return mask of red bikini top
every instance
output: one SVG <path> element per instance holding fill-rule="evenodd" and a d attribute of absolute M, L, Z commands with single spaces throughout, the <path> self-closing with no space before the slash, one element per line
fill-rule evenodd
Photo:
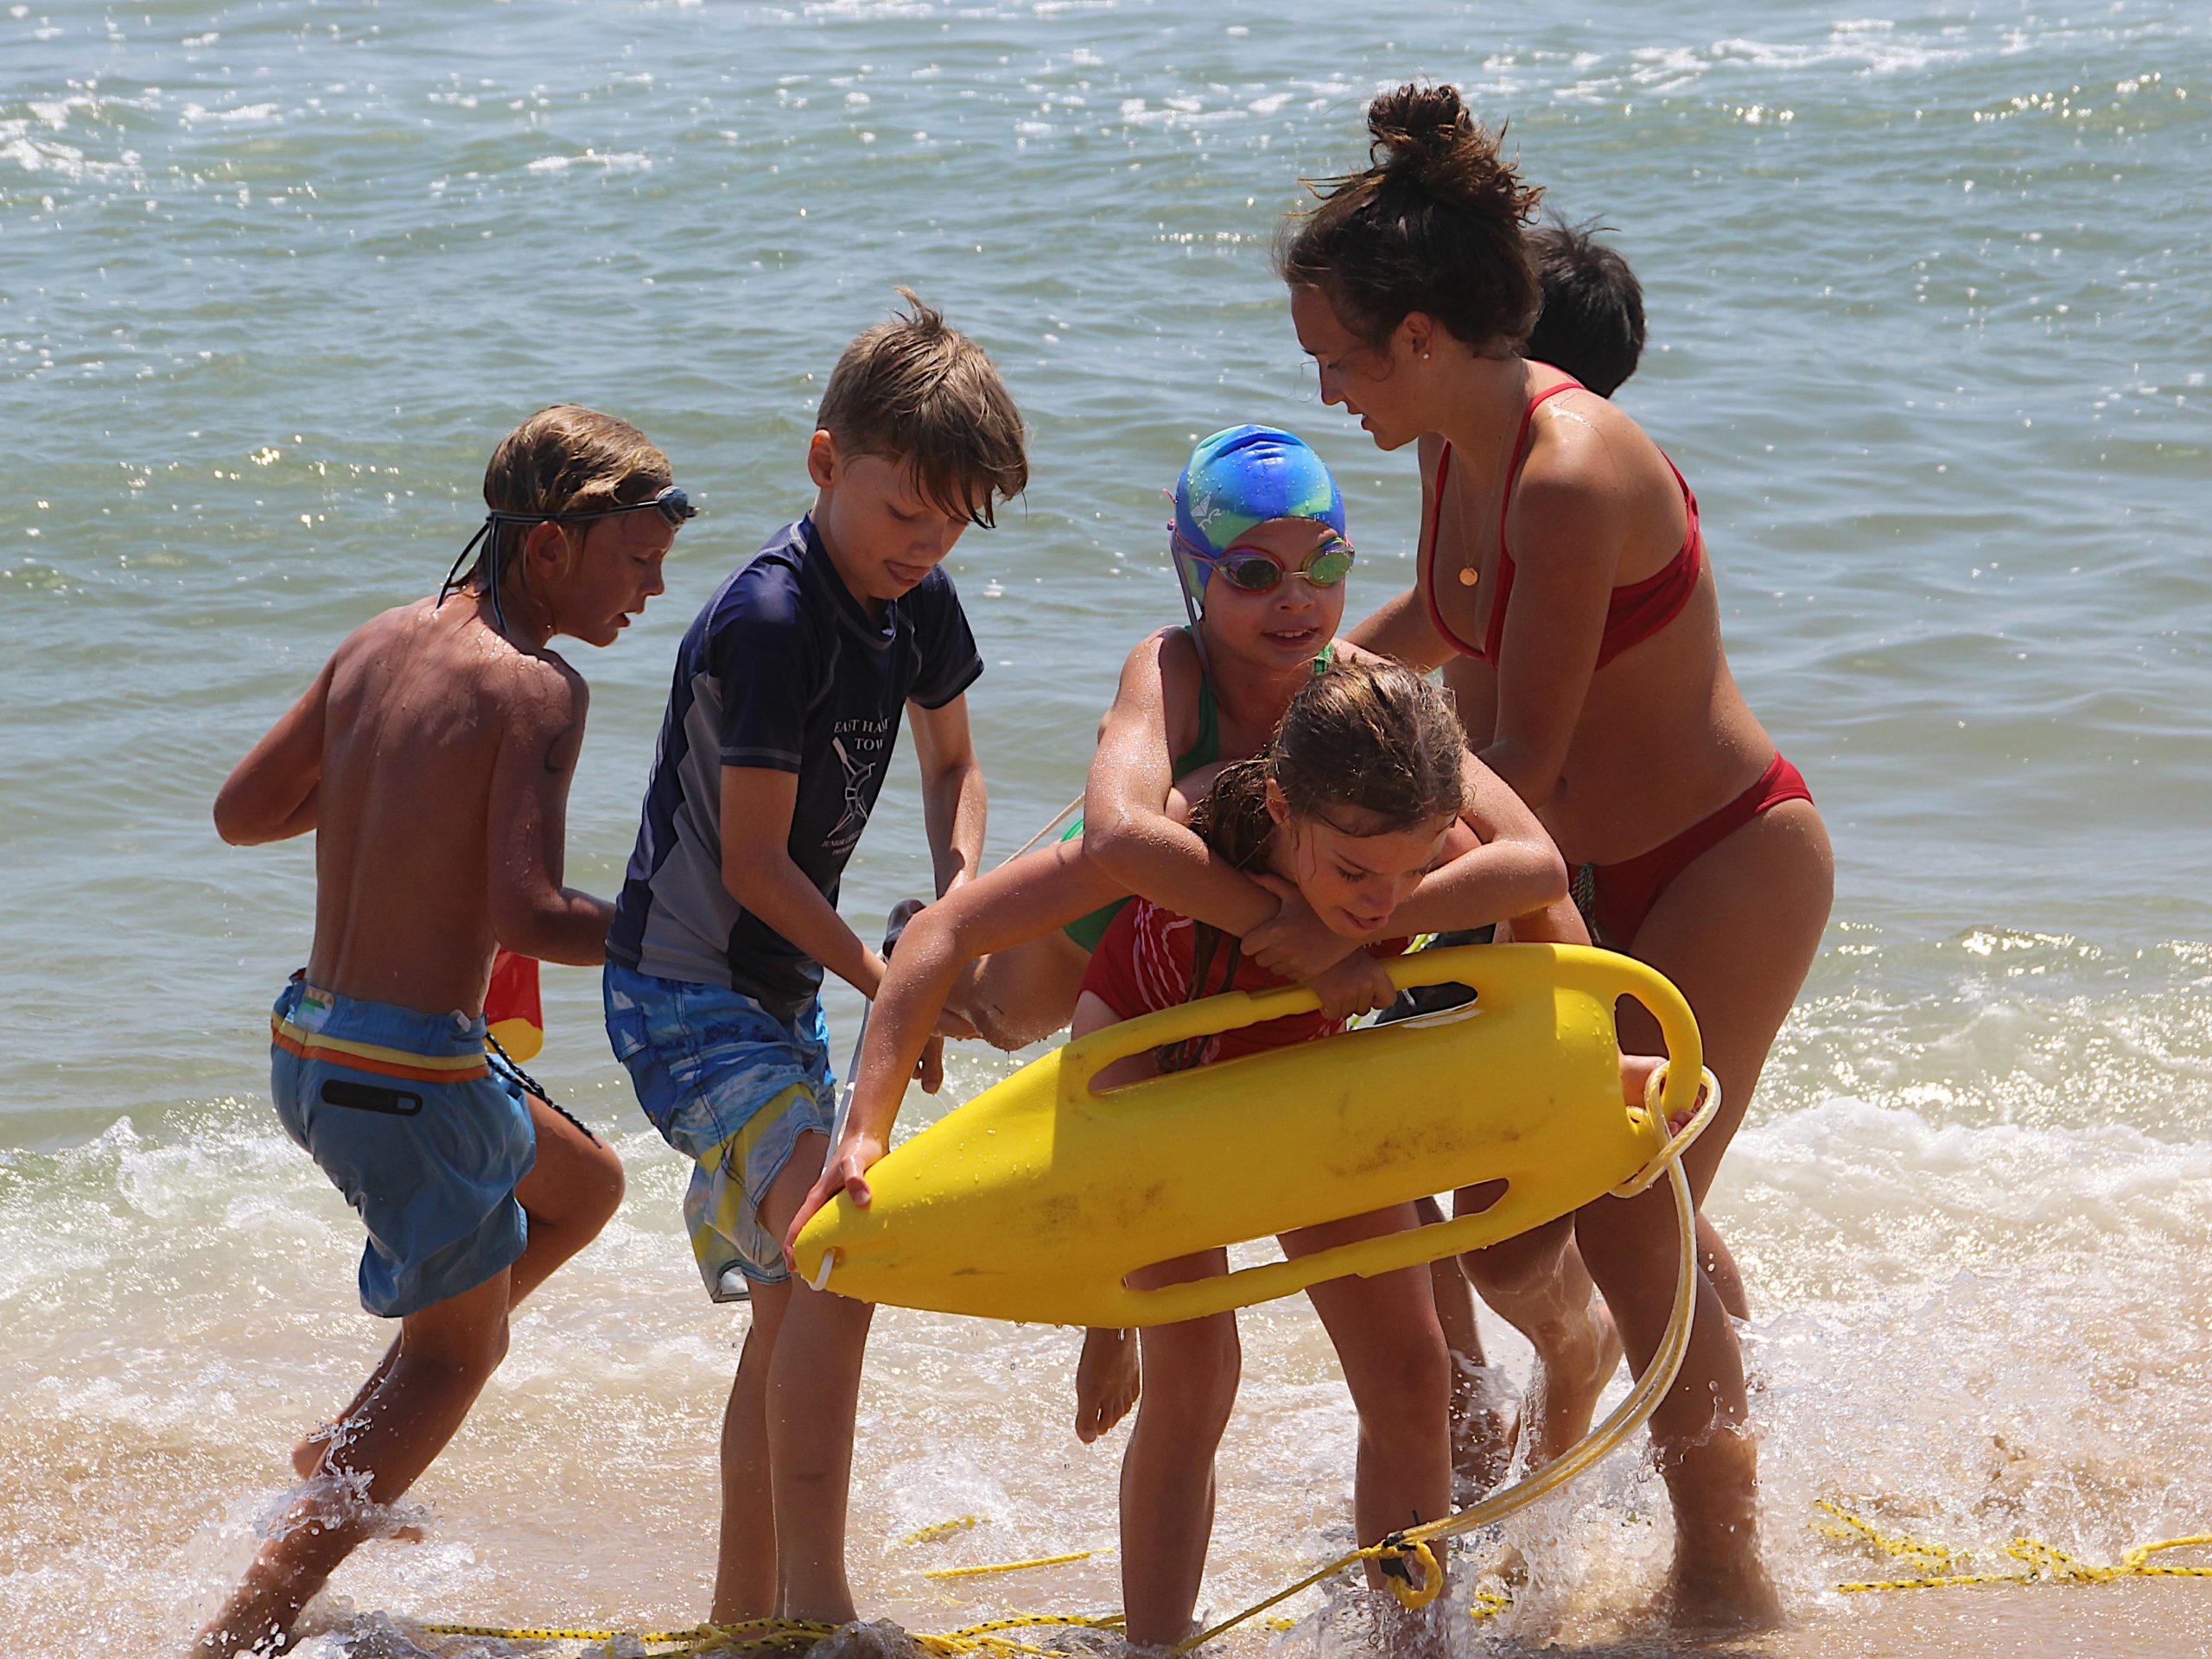
<path fill-rule="evenodd" d="M 1667 463 L 1682 493 L 1688 524 L 1681 549 L 1662 569 L 1645 580 L 1612 588 L 1596 666 L 1602 669 L 1625 651 L 1656 633 L 1680 612 L 1694 591 L 1701 569 L 1703 548 L 1696 499 L 1670 459 Z M 1516 569 L 1505 541 L 1505 523 L 1513 490 L 1529 448 L 1532 418 L 1538 406 L 1562 391 L 1586 390 L 1577 381 L 1567 380 L 1534 396 L 1524 410 L 1510 461 L 1499 514 L 1499 560 L 1484 647 L 1479 649 L 1458 637 L 1445 620 L 1435 597 L 1434 569 L 1440 509 L 1452 451 L 1446 442 L 1437 462 L 1433 498 L 1438 505 L 1424 557 L 1422 588 L 1432 623 L 1444 639 L 1465 654 L 1496 664 Z"/>

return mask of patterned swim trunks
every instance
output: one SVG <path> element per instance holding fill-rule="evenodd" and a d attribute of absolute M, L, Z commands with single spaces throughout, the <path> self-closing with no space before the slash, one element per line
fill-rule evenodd
<path fill-rule="evenodd" d="M 606 1020 L 613 1051 L 629 1073 L 642 1108 L 658 1133 L 696 1166 L 683 1205 L 686 1226 L 705 1286 L 717 1303 L 747 1300 L 751 1284 L 779 1284 L 789 1279 L 779 1239 L 761 1224 L 759 1208 L 805 1133 L 830 1136 L 835 1117 L 836 1089 L 829 1062 L 827 1026 L 817 1000 L 790 1020 L 779 1019 L 753 1000 L 725 988 L 661 979 L 609 962 L 603 980 Z"/>

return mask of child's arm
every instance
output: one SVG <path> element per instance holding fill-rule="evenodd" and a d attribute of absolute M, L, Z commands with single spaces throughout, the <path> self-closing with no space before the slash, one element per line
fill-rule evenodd
<path fill-rule="evenodd" d="M 1378 938 L 1459 930 L 1529 916 L 1565 899 L 1568 889 L 1565 864 L 1548 833 L 1521 798 L 1471 753 L 1465 758 L 1465 800 L 1460 817 L 1475 843 L 1430 872 L 1377 931 Z M 1279 922 L 1243 941 L 1249 956 L 1273 972 L 1289 973 L 1269 959 L 1297 946 L 1305 923 L 1321 926 L 1295 888 L 1268 877 L 1269 885 L 1282 896 Z"/>
<path fill-rule="evenodd" d="M 1119 888 L 1084 855 L 1079 842 L 1060 842 L 1027 853 L 952 891 L 910 921 L 881 979 L 854 1077 L 851 1106 L 844 1133 L 787 1233 L 785 1249 L 810 1216 L 842 1190 L 864 1206 L 869 1200 L 864 1172 L 882 1155 L 910 1078 L 964 969 L 981 957 L 1051 931 L 1121 896 Z"/>
<path fill-rule="evenodd" d="M 788 846 L 799 777 L 796 771 L 725 765 L 721 773 L 721 879 L 732 897 L 801 951 L 870 998 L 875 997 L 884 969 L 883 958 L 868 949 L 789 855 Z"/>
<path fill-rule="evenodd" d="M 327 705 L 336 658 L 324 666 L 308 689 L 234 767 L 218 793 L 213 806 L 213 820 L 219 836 L 231 845 L 253 845 L 291 837 L 315 829 Z"/>
<path fill-rule="evenodd" d="M 1197 664 L 1166 659 L 1173 632 L 1160 632 L 1139 645 L 1126 661 L 1115 701 L 1104 717 L 1086 789 L 1084 843 L 1090 857 L 1126 890 L 1241 938 L 1260 927 L 1276 914 L 1278 902 L 1263 887 L 1215 855 L 1202 839 L 1165 810 L 1174 779 L 1166 721 L 1168 677 L 1173 674 L 1195 699 Z"/>
<path fill-rule="evenodd" d="M 941 896 L 976 877 L 985 837 L 987 797 L 983 775 L 973 746 L 964 693 L 932 710 L 912 701 L 908 704 L 920 772 L 925 831 L 932 858 L 937 893 Z"/>
<path fill-rule="evenodd" d="M 501 711 L 504 722 L 487 803 L 487 894 L 493 930 L 501 945 L 518 955 L 574 965 L 600 965 L 614 908 L 608 901 L 563 886 L 566 806 L 588 709 L 589 691 L 582 676 L 563 664 L 541 661 L 529 664 L 510 706 Z"/>

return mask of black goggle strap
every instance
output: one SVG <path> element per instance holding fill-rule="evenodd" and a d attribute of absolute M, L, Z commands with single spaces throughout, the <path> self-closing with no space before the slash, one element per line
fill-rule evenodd
<path fill-rule="evenodd" d="M 461 586 L 461 573 L 480 544 L 484 547 L 484 580 L 495 619 L 503 632 L 506 626 L 499 589 L 502 542 L 499 531 L 503 525 L 533 525 L 538 523 L 576 524 L 652 508 L 674 529 L 700 513 L 680 487 L 671 485 L 648 500 L 578 512 L 557 514 L 520 514 L 493 509 L 462 550 L 439 589 L 437 606 Z"/>
<path fill-rule="evenodd" d="M 678 528 L 688 520 L 699 516 L 699 509 L 690 503 L 688 493 L 680 486 L 672 485 L 664 486 L 652 497 L 644 500 L 563 513 L 533 515 L 527 522 L 550 522 L 566 524 L 584 523 L 640 511 L 653 510 L 672 528 Z"/>
<path fill-rule="evenodd" d="M 535 522 L 521 516 L 493 512 L 464 547 L 442 583 L 434 609 L 441 607 L 446 598 L 461 588 L 463 570 L 472 554 L 483 546 L 483 582 L 497 625 L 504 633 L 506 626 L 499 590 L 500 526 L 505 523 Z"/>

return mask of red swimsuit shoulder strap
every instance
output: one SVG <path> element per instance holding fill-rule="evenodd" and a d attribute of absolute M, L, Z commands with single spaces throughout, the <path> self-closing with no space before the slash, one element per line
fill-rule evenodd
<path fill-rule="evenodd" d="M 1506 538 L 1506 523 L 1515 486 L 1529 448 L 1534 414 L 1541 404 L 1562 392 L 1586 390 L 1579 381 L 1568 378 L 1534 396 L 1524 409 L 1501 494 L 1498 532 L 1499 560 L 1488 626 L 1485 657 L 1496 662 L 1514 579 L 1514 566 Z"/>

